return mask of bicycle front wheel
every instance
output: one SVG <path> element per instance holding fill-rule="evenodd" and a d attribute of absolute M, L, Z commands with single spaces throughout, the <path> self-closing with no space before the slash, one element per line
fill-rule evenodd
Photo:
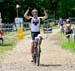
<path fill-rule="evenodd" d="M 36 61 L 38 67 L 40 63 L 40 46 L 38 46 L 37 51 L 37 56 Z"/>

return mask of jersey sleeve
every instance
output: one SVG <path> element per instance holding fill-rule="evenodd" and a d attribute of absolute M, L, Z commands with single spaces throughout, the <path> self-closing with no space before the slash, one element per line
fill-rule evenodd
<path fill-rule="evenodd" d="M 29 21 L 31 22 L 31 19 L 34 17 L 30 17 Z"/>
<path fill-rule="evenodd" d="M 42 18 L 44 17 L 39 17 L 40 21 L 44 20 Z"/>

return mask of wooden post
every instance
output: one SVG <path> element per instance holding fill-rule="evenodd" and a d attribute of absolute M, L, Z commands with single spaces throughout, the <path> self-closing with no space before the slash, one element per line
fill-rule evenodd
<path fill-rule="evenodd" d="M 17 13 L 17 17 L 19 17 L 18 12 L 18 8 L 21 6 L 18 4 L 16 5 Z"/>
<path fill-rule="evenodd" d="M 18 12 L 18 7 L 17 10 L 17 17 L 19 17 Z"/>

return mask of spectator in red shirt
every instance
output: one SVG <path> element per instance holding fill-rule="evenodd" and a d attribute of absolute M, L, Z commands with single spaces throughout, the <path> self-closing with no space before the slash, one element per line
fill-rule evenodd
<path fill-rule="evenodd" d="M 0 30 L 0 35 L 3 36 L 3 32 L 1 31 Z"/>
<path fill-rule="evenodd" d="M 3 40 L 3 35 L 2 26 L 0 24 L 0 42 L 1 40 L 3 45 L 4 38 Z"/>

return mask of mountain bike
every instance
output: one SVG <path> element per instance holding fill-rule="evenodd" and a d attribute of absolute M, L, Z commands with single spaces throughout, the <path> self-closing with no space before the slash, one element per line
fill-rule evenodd
<path fill-rule="evenodd" d="M 40 43 L 40 37 L 36 36 L 38 37 L 35 37 L 34 46 L 36 48 L 34 48 L 33 61 L 38 67 L 40 63 L 40 53 L 41 51 L 39 41 Z"/>

